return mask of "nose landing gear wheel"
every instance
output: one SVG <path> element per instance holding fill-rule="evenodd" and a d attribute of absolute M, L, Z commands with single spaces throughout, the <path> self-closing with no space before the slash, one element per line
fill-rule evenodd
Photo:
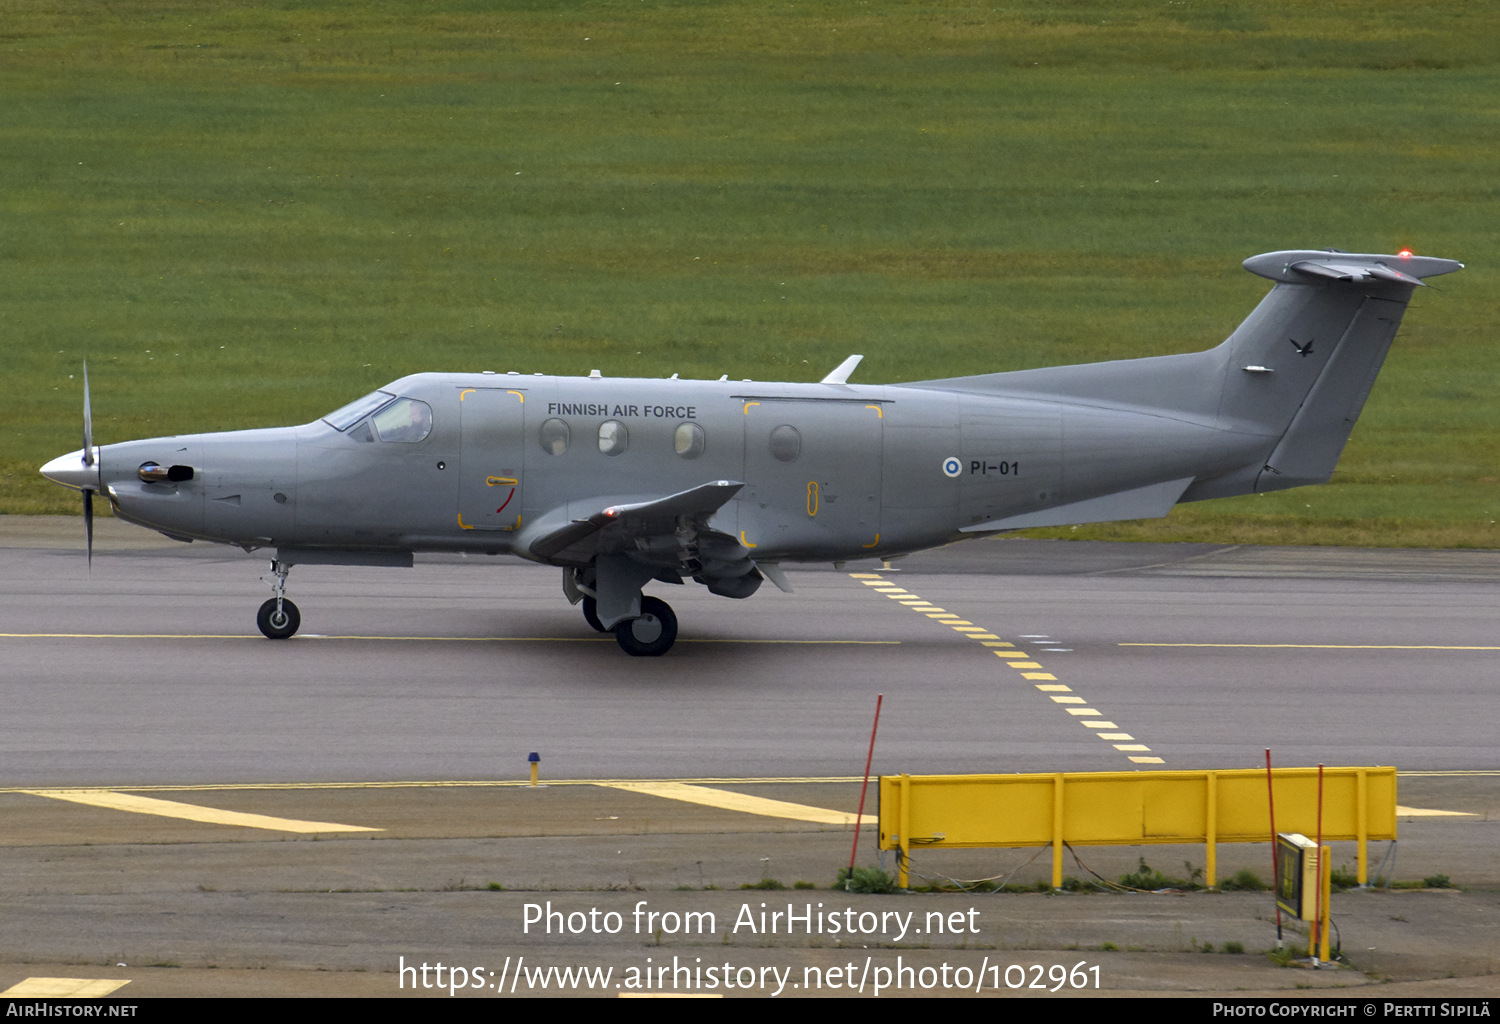
<path fill-rule="evenodd" d="M 280 613 L 277 609 L 277 600 L 272 598 L 263 603 L 257 614 L 257 626 L 266 637 L 273 639 L 286 639 L 294 635 L 300 626 L 300 613 L 296 605 L 289 600 L 282 599 Z"/>
<path fill-rule="evenodd" d="M 582 612 L 587 623 L 597 632 L 609 632 L 598 618 L 597 611 L 597 601 L 594 597 L 584 596 L 582 600 Z"/>
<path fill-rule="evenodd" d="M 665 602 L 653 597 L 643 597 L 641 601 L 641 617 L 617 623 L 614 631 L 619 646 L 628 654 L 635 656 L 661 656 L 674 645 L 677 634 L 677 619 L 669 605 Z"/>

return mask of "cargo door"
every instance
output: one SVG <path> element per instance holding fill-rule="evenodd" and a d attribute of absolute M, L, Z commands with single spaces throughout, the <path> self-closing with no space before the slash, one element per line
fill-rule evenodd
<path fill-rule="evenodd" d="M 879 544 L 883 414 L 880 404 L 855 401 L 811 401 L 751 400 L 744 402 L 745 488 L 740 501 L 742 542 L 752 548 L 752 557 L 786 557 L 806 559 L 855 557 Z"/>

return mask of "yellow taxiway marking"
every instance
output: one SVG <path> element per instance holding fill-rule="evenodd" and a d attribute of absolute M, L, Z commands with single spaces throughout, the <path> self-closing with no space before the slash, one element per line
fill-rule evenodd
<path fill-rule="evenodd" d="M 1050 699 L 1054 702 L 1060 704 L 1081 704 L 1086 703 L 1084 698 L 1077 696 L 1052 695 Z"/>
<path fill-rule="evenodd" d="M 1135 763 L 1150 764 L 1160 764 L 1164 763 L 1164 758 L 1153 756 L 1130 756 L 1129 760 Z"/>
<path fill-rule="evenodd" d="M 0 996 L 20 998 L 97 998 L 107 996 L 122 987 L 130 983 L 130 979 L 100 979 L 29 977 L 1 992 Z"/>
<path fill-rule="evenodd" d="M 1398 805 L 1395 810 L 1398 817 L 1428 817 L 1451 816 L 1478 816 L 1471 812 L 1463 812 L 1433 809 L 1407 807 Z"/>
<path fill-rule="evenodd" d="M 327 640 L 403 641 L 516 642 L 568 642 L 601 643 L 614 642 L 614 637 L 479 637 L 344 635 L 303 634 L 290 639 L 294 641 Z M 215 635 L 211 634 L 93 634 L 71 633 L 0 633 L 0 638 L 150 639 L 229 639 L 260 640 L 265 638 L 258 634 Z M 878 640 L 802 639 L 678 638 L 678 643 L 771 644 L 826 645 L 896 645 L 902 641 Z"/>
<path fill-rule="evenodd" d="M 1050 673 L 1040 672 L 1022 672 L 1022 678 L 1029 680 L 1055 680 L 1056 676 Z M 1009 663 L 1014 667 L 1022 667 L 1017 663 Z"/>
<path fill-rule="evenodd" d="M 835 825 L 853 825 L 857 814 L 766 798 L 675 782 L 611 782 L 598 784 L 605 787 L 648 794 L 665 798 L 757 815 Z M 862 818 L 864 824 L 874 824 L 877 819 L 867 815 Z"/>
<path fill-rule="evenodd" d="M 1014 646 L 1011 642 L 998 641 L 1000 642 L 986 642 L 982 645 L 990 648 L 996 648 L 1001 647 L 1010 648 Z M 1023 652 L 1012 652 L 1019 656 L 1025 656 Z"/>
<path fill-rule="evenodd" d="M 1059 684 L 1035 684 L 1037 690 L 1045 692 L 1071 692 L 1071 688 L 1066 685 L 1058 683 Z"/>
<path fill-rule="evenodd" d="M 1101 740 L 1114 741 L 1128 741 L 1135 740 L 1133 736 L 1127 733 L 1120 732 L 1112 733 L 1104 733 L 1102 732 L 1097 734 Z"/>
<path fill-rule="evenodd" d="M 1010 659 L 1014 659 L 1029 660 L 1031 656 L 1024 651 L 1016 650 L 997 650 L 994 652 L 999 658 Z"/>
<path fill-rule="evenodd" d="M 1143 752 L 1150 751 L 1151 747 L 1141 744 L 1114 744 L 1115 749 L 1122 751 L 1141 751 Z"/>
<path fill-rule="evenodd" d="M 1007 663 L 1012 667 L 1019 669 L 1039 669 L 1043 667 L 1040 663 L 1033 661 L 1011 661 Z"/>
<path fill-rule="evenodd" d="M 123 811 L 174 818 L 213 824 L 222 824 L 306 834 L 319 833 L 379 832 L 383 829 L 324 822 L 298 820 L 224 810 L 105 790 L 45 790 L 31 789 L 20 791 L 34 795 Z"/>
<path fill-rule="evenodd" d="M 987 632 L 974 633 L 970 632 L 970 639 L 985 640 L 995 640 L 999 638 L 995 635 Z"/>
<path fill-rule="evenodd" d="M 1088 728 L 1107 729 L 1115 729 L 1119 728 L 1114 722 L 1102 720 L 1094 721 L 1091 720 L 1081 723 Z"/>
<path fill-rule="evenodd" d="M 1099 716 L 1101 713 L 1094 709 L 1090 708 L 1077 708 L 1069 707 L 1065 709 L 1068 714 L 1075 716 Z"/>
<path fill-rule="evenodd" d="M 1372 650 L 1444 650 L 1467 651 L 1500 651 L 1500 646 L 1411 645 L 1350 645 L 1328 644 L 1239 644 L 1217 643 L 1155 643 L 1134 642 L 1118 644 L 1121 646 L 1172 647 L 1241 648 L 1274 649 L 1278 648 L 1301 649 Z"/>

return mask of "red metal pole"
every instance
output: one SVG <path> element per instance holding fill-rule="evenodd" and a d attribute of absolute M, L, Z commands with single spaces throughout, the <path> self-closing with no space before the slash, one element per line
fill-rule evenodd
<path fill-rule="evenodd" d="M 850 877 L 852 878 L 857 852 L 860 830 L 865 802 L 869 776 L 873 757 L 873 752 L 881 707 L 883 700 L 883 694 L 878 694 L 876 707 L 867 761 L 856 820 L 856 824 L 849 868 Z"/>
<path fill-rule="evenodd" d="M 1329 866 L 1323 863 L 1324 857 L 1322 840 L 1324 780 L 1324 766 L 1321 762 L 1318 766 L 1318 778 L 1317 829 L 1318 871 L 1315 901 L 1315 919 L 1313 932 L 1316 942 L 1313 956 L 1315 963 L 1317 959 L 1317 951 L 1322 939 L 1322 928 L 1321 899 L 1323 884 L 1323 873 Z"/>
<path fill-rule="evenodd" d="M 1278 940 L 1279 945 L 1282 940 L 1282 930 L 1281 909 L 1279 903 L 1280 888 L 1279 883 L 1279 860 L 1277 854 L 1277 836 L 1274 813 L 1274 791 L 1272 783 L 1271 753 L 1268 747 L 1265 752 L 1268 787 L 1268 797 L 1271 831 L 1271 850 L 1273 861 L 1273 885 L 1276 898 L 1276 916 Z"/>

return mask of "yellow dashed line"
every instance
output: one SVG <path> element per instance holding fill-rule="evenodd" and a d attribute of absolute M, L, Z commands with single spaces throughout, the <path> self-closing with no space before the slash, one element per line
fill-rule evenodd
<path fill-rule="evenodd" d="M 1076 695 L 1060 696 L 1073 693 L 1069 686 L 1055 682 L 1057 676 L 1044 671 L 1023 671 L 1042 669 L 1043 665 L 1023 650 L 1017 650 L 1012 642 L 1000 640 L 997 635 L 898 587 L 874 574 L 849 574 L 855 579 L 909 608 L 915 609 L 934 621 L 944 624 L 989 648 L 1008 665 L 1021 671 L 1022 678 L 1030 681 L 1047 680 L 1053 682 L 1036 684 L 1037 689 L 1048 694 L 1052 702 L 1063 706 L 1070 716 L 1081 719 L 1085 727 L 1102 730 L 1119 728 L 1115 723 L 1103 720 L 1100 712 L 1092 708 L 1073 706 L 1085 704 L 1087 699 Z M 1098 732 L 1099 738 L 1108 741 L 1130 741 L 1135 738 L 1126 732 Z M 1114 747 L 1123 752 L 1137 751 L 1149 752 L 1150 748 L 1142 744 L 1115 742 Z M 1164 763 L 1163 758 L 1151 756 L 1132 756 L 1128 759 L 1136 763 Z"/>

